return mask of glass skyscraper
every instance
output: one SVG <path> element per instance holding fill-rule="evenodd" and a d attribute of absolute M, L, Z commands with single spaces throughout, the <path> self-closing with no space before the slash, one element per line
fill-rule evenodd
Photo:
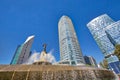
<path fill-rule="evenodd" d="M 118 58 L 113 54 L 115 49 L 115 45 L 120 42 L 120 30 L 119 32 L 120 28 L 118 31 L 117 28 L 119 28 L 120 25 L 119 24 L 120 22 L 119 21 L 117 22 L 113 21 L 107 14 L 102 14 L 104 15 L 99 16 L 88 23 L 87 26 L 89 29 L 94 38 L 102 52 L 107 60 L 109 64 L 116 62 L 119 62 Z M 119 70 L 120 72 L 120 67 L 118 68 Z M 109 67 L 111 67 L 113 69 L 110 65 Z"/>
<path fill-rule="evenodd" d="M 80 49 L 80 46 L 75 32 L 71 19 L 67 16 L 62 16 L 59 21 L 58 25 L 59 33 L 59 38 L 60 52 L 60 62 L 64 64 L 75 65 L 80 65 L 85 63 L 84 60 L 82 53 Z"/>
<path fill-rule="evenodd" d="M 18 46 L 16 50 L 13 58 L 12 59 L 11 64 L 21 64 L 25 63 L 28 59 L 31 53 L 30 50 L 33 42 L 34 36 L 29 36 L 31 37 L 28 37 L 26 41 L 21 45 Z"/>
<path fill-rule="evenodd" d="M 106 27 L 106 31 L 109 37 L 109 38 L 114 45 L 116 44 L 120 44 L 120 21 L 116 21 L 118 22 L 115 22 L 110 25 Z"/>

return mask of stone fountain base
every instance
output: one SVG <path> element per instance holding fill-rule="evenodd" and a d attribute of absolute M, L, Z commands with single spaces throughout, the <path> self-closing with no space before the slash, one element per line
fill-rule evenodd
<path fill-rule="evenodd" d="M 34 62 L 33 65 L 53 65 L 51 63 L 46 61 L 47 62 L 43 61 L 38 61 L 40 62 Z"/>
<path fill-rule="evenodd" d="M 115 77 L 113 72 L 105 69 L 102 69 L 90 67 L 75 66 L 71 66 L 55 65 L 0 65 L 0 80 L 115 80 Z"/>

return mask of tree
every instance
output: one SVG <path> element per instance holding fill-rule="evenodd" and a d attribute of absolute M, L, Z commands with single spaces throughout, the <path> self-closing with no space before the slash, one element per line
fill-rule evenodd
<path fill-rule="evenodd" d="M 115 50 L 114 53 L 119 59 L 120 61 L 120 44 L 119 44 L 115 46 Z"/>
<path fill-rule="evenodd" d="M 98 64 L 102 67 L 103 67 L 103 63 L 101 62 Z"/>
<path fill-rule="evenodd" d="M 105 58 L 101 63 L 100 61 L 100 66 L 104 68 L 108 69 L 108 62 Z"/>
<path fill-rule="evenodd" d="M 103 61 L 104 68 L 108 69 L 108 62 L 105 58 Z"/>

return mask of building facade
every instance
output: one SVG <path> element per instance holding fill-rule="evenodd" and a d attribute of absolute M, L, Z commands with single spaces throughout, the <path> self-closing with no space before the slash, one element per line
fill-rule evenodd
<path fill-rule="evenodd" d="M 110 38 L 111 43 L 115 45 L 116 44 L 120 44 L 120 20 L 116 22 L 115 22 L 110 25 L 106 27 L 106 32 L 108 35 L 109 40 Z"/>
<path fill-rule="evenodd" d="M 85 63 L 88 65 L 90 65 L 96 67 L 97 67 L 97 64 L 95 59 L 91 56 L 84 56 Z"/>
<path fill-rule="evenodd" d="M 13 58 L 12 59 L 11 63 L 9 64 L 22 64 L 26 62 L 31 54 L 30 50 L 34 39 L 34 36 L 29 36 L 31 37 L 28 37 L 26 41 L 21 45 L 18 46 L 16 50 Z"/>
<path fill-rule="evenodd" d="M 59 21 L 58 25 L 59 33 L 59 38 L 60 52 L 60 62 L 64 64 L 75 65 L 80 65 L 85 63 L 84 60 L 81 50 L 80 51 L 80 46 L 77 38 L 76 33 L 74 29 L 74 27 L 71 20 L 68 16 L 62 16 Z"/>
<path fill-rule="evenodd" d="M 120 42 L 120 41 L 117 40 L 120 38 L 118 35 L 119 33 L 120 35 L 120 32 L 118 30 L 114 30 L 116 29 L 115 26 L 119 27 L 118 26 L 118 23 L 120 22 L 116 22 L 111 19 L 107 14 L 105 14 L 100 16 L 99 16 L 96 18 L 90 21 L 87 25 L 87 26 L 96 42 L 99 47 L 104 55 L 104 56 L 107 60 L 109 64 L 116 62 L 119 62 L 118 58 L 114 55 L 113 54 L 115 49 L 115 45 Z M 116 72 L 114 68 L 113 70 Z M 120 68 L 120 67 L 118 68 L 119 70 Z M 116 33 L 118 34 L 115 34 Z"/>

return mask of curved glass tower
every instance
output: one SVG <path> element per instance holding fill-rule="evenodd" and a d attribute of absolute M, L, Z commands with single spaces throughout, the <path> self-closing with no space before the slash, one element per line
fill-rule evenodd
<path fill-rule="evenodd" d="M 94 19 L 87 24 L 87 26 L 89 29 L 94 38 L 98 45 L 105 57 L 106 57 L 107 57 L 108 61 L 109 63 L 119 60 L 115 57 L 117 56 L 113 56 L 109 57 L 106 56 L 109 56 L 114 53 L 114 49 L 115 49 L 113 44 L 111 42 L 109 38 L 108 39 L 108 34 L 106 34 L 106 27 L 115 22 L 107 15 L 105 14 L 103 15 L 102 15 Z"/>
<path fill-rule="evenodd" d="M 118 43 L 120 43 L 120 21 L 116 22 L 111 19 L 107 14 L 102 14 L 104 15 L 99 16 L 96 18 L 90 21 L 87 25 L 87 26 L 89 29 L 93 37 L 101 50 L 110 65 L 112 63 L 112 67 L 111 65 L 108 66 L 111 67 L 112 71 L 114 68 L 114 70 L 117 74 L 119 71 L 120 74 L 120 66 L 119 68 L 118 64 L 114 63 L 118 61 L 119 65 L 120 64 L 118 58 L 113 54 L 115 49 L 115 45 Z M 116 72 L 117 70 L 118 72 Z M 115 70 L 116 68 L 116 71 Z"/>
<path fill-rule="evenodd" d="M 58 28 L 59 26 L 58 30 L 59 28 L 59 38 L 60 52 L 60 56 L 61 62 L 62 62 L 66 64 L 75 65 L 84 64 L 84 61 L 82 53 L 80 49 L 80 46 L 75 32 L 72 22 L 70 18 L 66 16 L 62 16 L 59 21 Z"/>
<path fill-rule="evenodd" d="M 106 27 L 106 31 L 108 34 L 110 39 L 113 44 L 120 44 L 120 20 L 116 22 L 115 22 L 110 25 Z"/>

